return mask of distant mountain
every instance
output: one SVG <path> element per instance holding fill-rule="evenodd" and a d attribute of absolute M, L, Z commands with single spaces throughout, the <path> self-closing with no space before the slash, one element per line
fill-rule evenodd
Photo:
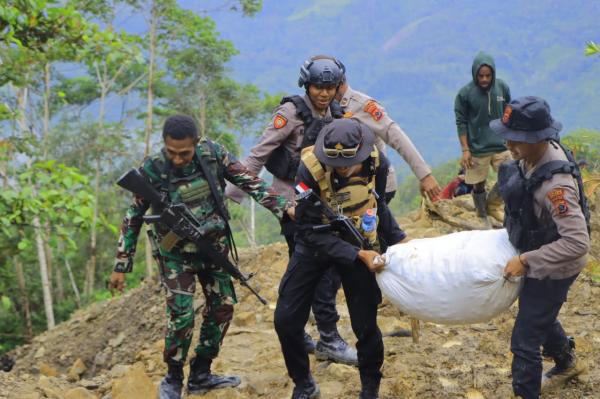
<path fill-rule="evenodd" d="M 477 1 L 393 0 L 382 1 L 332 0 L 293 1 L 289 0 L 265 0 L 263 11 L 253 18 L 245 18 L 235 13 L 223 12 L 212 14 L 223 37 L 232 40 L 241 53 L 230 63 L 235 77 L 243 81 L 252 82 L 268 92 L 301 92 L 296 83 L 299 66 L 307 56 L 320 53 L 334 54 L 346 64 L 350 83 L 355 88 L 377 98 L 408 133 L 429 162 L 436 164 L 460 155 L 455 130 L 453 111 L 454 97 L 459 88 L 471 79 L 470 70 L 473 57 L 481 49 L 495 56 L 499 76 L 509 83 L 514 97 L 525 95 L 540 95 L 548 100 L 556 117 L 564 123 L 566 132 L 578 127 L 600 128 L 600 60 L 583 56 L 586 40 L 600 41 L 600 1 L 593 0 L 572 2 L 540 0 L 519 1 L 511 0 L 495 3 Z M 185 7 L 200 10 L 199 2 L 188 0 L 181 2 Z"/>

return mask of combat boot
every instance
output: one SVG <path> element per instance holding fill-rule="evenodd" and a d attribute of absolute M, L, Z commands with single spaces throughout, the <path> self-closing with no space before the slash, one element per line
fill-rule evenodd
<path fill-rule="evenodd" d="M 212 374 L 210 371 L 212 360 L 196 357 L 190 362 L 190 372 L 187 385 L 188 394 L 193 395 L 201 395 L 211 390 L 237 386 L 242 382 L 238 376 L 223 376 Z"/>
<path fill-rule="evenodd" d="M 317 343 L 315 350 L 315 356 L 317 360 L 329 360 L 335 362 L 354 366 L 358 366 L 357 352 L 354 348 L 350 347 L 346 341 L 339 335 L 335 323 L 331 328 L 319 329 L 320 339 Z"/>
<path fill-rule="evenodd" d="M 159 386 L 159 399 L 180 399 L 182 394 L 183 380 L 184 377 L 183 372 L 183 364 L 167 364 L 168 370 L 167 374 L 162 380 Z"/>
<path fill-rule="evenodd" d="M 292 395 L 291 399 L 315 399 L 320 397 L 320 391 L 318 386 L 311 375 L 309 374 L 308 378 L 301 382 L 295 385 Z"/>
<path fill-rule="evenodd" d="M 486 198 L 487 208 L 487 213 L 488 217 L 492 217 L 502 223 L 504 219 L 504 212 L 503 201 L 499 191 L 498 185 L 499 184 L 495 183 L 489 192 Z"/>
<path fill-rule="evenodd" d="M 484 191 L 478 193 L 473 190 L 472 194 L 474 205 L 476 209 L 476 213 L 477 215 L 483 223 L 486 229 L 491 229 L 491 224 L 488 218 L 487 211 L 487 193 Z"/>
<path fill-rule="evenodd" d="M 304 333 L 303 342 L 306 352 L 312 355 L 315 351 L 316 344 L 310 335 L 305 330 Z"/>
<path fill-rule="evenodd" d="M 361 376 L 361 391 L 358 399 L 378 399 L 380 382 L 380 378 L 374 377 Z"/>
<path fill-rule="evenodd" d="M 544 373 L 542 377 L 542 392 L 549 392 L 559 387 L 563 386 L 570 380 L 587 371 L 587 367 L 582 361 L 578 361 L 575 351 L 575 342 L 572 337 L 568 337 L 568 343 L 561 352 L 555 355 L 551 356 L 555 362 L 555 366 L 551 368 L 548 372 Z"/>

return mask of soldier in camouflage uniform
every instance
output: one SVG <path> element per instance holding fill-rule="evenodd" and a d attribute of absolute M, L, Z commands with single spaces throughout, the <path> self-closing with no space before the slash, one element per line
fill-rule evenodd
<path fill-rule="evenodd" d="M 180 398 L 183 384 L 183 367 L 191 342 L 194 324 L 193 296 L 195 291 L 195 278 L 199 280 L 206 300 L 198 345 L 195 349 L 196 356 L 190 363 L 190 373 L 187 386 L 190 394 L 200 394 L 212 389 L 239 385 L 240 379 L 236 376 L 219 376 L 210 373 L 211 362 L 216 357 L 233 316 L 233 305 L 237 302 L 231 275 L 211 264 L 205 263 L 192 242 L 184 240 L 174 240 L 166 227 L 159 225 L 154 226 L 153 232 L 160 245 L 161 270 L 167 293 L 167 328 L 165 341 L 164 360 L 168 366 L 168 374 L 160 384 L 160 398 Z M 163 130 L 164 147 L 160 153 L 145 160 L 140 171 L 154 187 L 174 202 L 184 202 L 204 225 L 206 237 L 216 249 L 227 255 L 230 249 L 230 231 L 200 166 L 200 156 L 214 175 L 220 203 L 225 179 L 242 189 L 281 220 L 287 213 L 290 203 L 248 170 L 221 146 L 206 140 L 199 141 L 196 126 L 193 119 L 187 116 L 178 115 L 167 118 Z M 137 241 L 144 215 L 150 206 L 150 202 L 136 196 L 123 221 L 114 271 L 111 276 L 111 286 L 122 291 L 125 273 L 131 272 Z"/>

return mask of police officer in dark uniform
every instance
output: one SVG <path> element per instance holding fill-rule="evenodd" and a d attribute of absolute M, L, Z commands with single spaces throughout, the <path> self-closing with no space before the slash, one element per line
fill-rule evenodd
<path fill-rule="evenodd" d="M 506 108 L 502 118 L 490 122 L 490 127 L 504 138 L 514 160 L 502 165 L 499 171 L 499 189 L 505 203 L 505 224 L 511 242 L 520 253 L 508 261 L 504 271 L 507 277 L 525 275 L 525 282 L 519 298 L 519 309 L 511 338 L 513 390 L 516 396 L 526 399 L 538 399 L 541 391 L 563 384 L 584 371 L 586 367 L 576 358 L 573 338 L 567 337 L 557 317 L 570 287 L 586 264 L 586 257 L 590 246 L 589 227 L 589 210 L 579 169 L 570 152 L 557 141 L 562 124 L 552 118 L 547 102 L 538 97 L 523 97 L 512 101 Z M 543 375 L 540 347 L 544 347 L 542 355 L 554 359 L 555 366 Z"/>
<path fill-rule="evenodd" d="M 342 63 L 334 59 L 311 59 L 305 61 L 300 70 L 298 85 L 306 90 L 305 96 L 296 95 L 283 98 L 280 105 L 275 109 L 272 119 L 264 131 L 259 141 L 251 150 L 249 156 L 242 162 L 253 174 L 258 175 L 264 167 L 273 174 L 273 188 L 292 202 L 294 198 L 294 181 L 298 168 L 302 149 L 313 145 L 321 129 L 332 120 L 343 116 L 341 108 L 334 99 L 343 75 Z M 336 307 L 336 295 L 342 282 L 334 269 L 330 269 L 321 279 L 316 290 L 312 307 L 320 337 L 316 345 L 309 334 L 305 334 L 305 346 L 310 353 L 314 352 L 317 359 L 338 362 L 353 365 L 358 364 L 356 351 L 339 335 L 337 328 L 339 317 Z M 290 258 L 294 250 L 295 227 L 293 223 L 282 223 L 282 232 L 288 245 Z M 245 193 L 229 184 L 226 190 L 226 196 L 239 203 L 243 200 Z"/>
<path fill-rule="evenodd" d="M 319 390 L 310 373 L 308 356 L 303 344 L 303 328 L 308 318 L 311 303 L 319 280 L 331 267 L 335 268 L 341 277 L 353 330 L 357 338 L 358 364 L 362 386 L 360 398 L 377 398 L 381 376 L 380 368 L 383 362 L 383 343 L 381 334 L 376 322 L 377 306 L 382 298 L 373 272 L 383 266 L 374 261 L 379 252 L 359 248 L 346 241 L 335 232 L 316 230 L 312 228 L 323 223 L 322 207 L 304 195 L 311 190 L 333 209 L 358 222 L 367 215 L 377 215 L 378 223 L 374 235 L 364 231 L 365 236 L 372 240 L 374 247 L 383 250 L 386 244 L 391 245 L 404 240 L 406 235 L 398 226 L 387 206 L 384 198 L 389 162 L 374 146 L 375 136 L 368 127 L 352 119 L 337 119 L 324 127 L 315 144 L 304 151 L 296 179 L 296 189 L 298 193 L 295 213 L 297 226 L 296 247 L 279 288 L 279 296 L 275 313 L 275 327 L 279 337 L 288 372 L 295 384 L 292 399 L 319 397 Z"/>

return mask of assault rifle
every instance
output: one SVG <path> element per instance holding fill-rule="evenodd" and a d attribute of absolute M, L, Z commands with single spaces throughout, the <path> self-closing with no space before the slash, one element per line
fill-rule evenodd
<path fill-rule="evenodd" d="M 248 281 L 252 278 L 253 274 L 244 274 L 225 256 L 203 237 L 204 232 L 201 224 L 189 208 L 183 203 L 170 203 L 145 179 L 137 169 L 131 169 L 118 179 L 117 184 L 123 188 L 151 202 L 155 209 L 162 209 L 160 215 L 152 215 L 144 216 L 144 221 L 148 224 L 160 222 L 168 227 L 171 234 L 176 236 L 176 240 L 185 239 L 195 244 L 201 257 L 207 262 L 214 264 L 227 272 L 249 290 L 266 306 L 267 301 L 249 285 Z"/>
<path fill-rule="evenodd" d="M 312 227 L 312 231 L 337 231 L 350 243 L 362 249 L 368 250 L 372 250 L 373 248 L 372 244 L 364 237 L 356 227 L 352 219 L 340 213 L 335 212 L 332 208 L 322 201 L 320 197 L 316 195 L 312 189 L 307 189 L 297 197 L 300 199 L 306 199 L 310 201 L 321 210 L 322 214 L 326 217 L 329 223 L 321 225 L 316 225 Z"/>

